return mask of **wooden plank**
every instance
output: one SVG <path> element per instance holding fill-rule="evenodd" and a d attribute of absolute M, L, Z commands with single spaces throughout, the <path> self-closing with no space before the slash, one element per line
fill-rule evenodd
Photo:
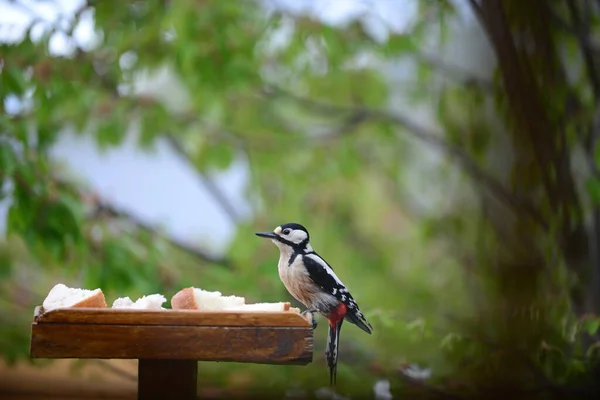
<path fill-rule="evenodd" d="M 43 313 L 38 307 L 33 320 L 39 324 L 58 323 L 67 324 L 156 325 L 203 326 L 259 327 L 310 327 L 311 323 L 303 316 L 295 312 L 271 312 L 237 311 L 226 312 L 220 311 L 174 310 L 143 310 L 121 309 L 80 308 L 66 309 L 58 309 Z"/>
<path fill-rule="evenodd" d="M 140 359 L 138 369 L 138 400 L 161 399 L 172 399 L 192 400 L 197 398 L 197 361 L 193 360 L 162 360 Z"/>
<path fill-rule="evenodd" d="M 120 325 L 57 324 L 35 323 L 32 326 L 30 354 L 32 358 L 47 358 L 150 359 L 181 359 L 209 361 L 228 361 L 273 364 L 307 364 L 312 361 L 313 331 L 311 327 L 302 328 L 292 327 L 217 327 L 195 326 L 164 326 L 150 325 L 142 326 Z"/>

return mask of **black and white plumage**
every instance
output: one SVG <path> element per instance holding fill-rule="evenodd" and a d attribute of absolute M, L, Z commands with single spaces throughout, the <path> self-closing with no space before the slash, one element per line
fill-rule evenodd
<path fill-rule="evenodd" d="M 313 250 L 309 242 L 310 236 L 305 227 L 296 223 L 288 223 L 277 227 L 273 232 L 260 232 L 255 235 L 268 238 L 280 249 L 280 255 L 278 266 L 279 277 L 286 288 L 293 297 L 307 307 L 307 311 L 316 312 L 326 317 L 329 323 L 329 332 L 326 350 L 326 356 L 330 371 L 330 383 L 335 383 L 338 353 L 339 335 L 343 321 L 346 320 L 368 333 L 372 334 L 373 328 L 363 314 L 349 291 L 337 276 L 331 266 Z"/>

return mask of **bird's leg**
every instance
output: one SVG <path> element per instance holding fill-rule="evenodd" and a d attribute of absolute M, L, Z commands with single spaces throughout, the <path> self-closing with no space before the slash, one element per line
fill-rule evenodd
<path fill-rule="evenodd" d="M 311 309 L 306 309 L 305 311 L 301 312 L 301 315 L 304 316 L 308 313 L 309 313 L 311 318 L 313 330 L 314 328 L 315 330 L 318 324 L 315 317 L 315 312 L 316 314 L 317 310 Z"/>

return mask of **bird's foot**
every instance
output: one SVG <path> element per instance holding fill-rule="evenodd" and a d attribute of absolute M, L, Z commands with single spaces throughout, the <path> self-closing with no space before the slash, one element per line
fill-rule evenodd
<path fill-rule="evenodd" d="M 308 309 L 302 312 L 301 311 L 301 315 L 305 316 L 308 314 L 310 317 L 312 324 L 313 329 L 316 329 L 318 324 L 315 317 L 316 310 Z"/>

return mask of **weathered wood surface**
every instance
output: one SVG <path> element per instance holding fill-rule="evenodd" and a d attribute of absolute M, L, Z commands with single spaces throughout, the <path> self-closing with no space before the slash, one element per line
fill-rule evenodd
<path fill-rule="evenodd" d="M 82 308 L 58 309 L 43 313 L 41 307 L 37 307 L 34 314 L 34 323 L 86 324 L 117 325 L 136 325 L 203 326 L 252 327 L 296 327 L 307 328 L 312 325 L 305 317 L 295 312 L 271 312 L 237 311 L 226 312 L 220 311 L 172 310 L 149 310 Z"/>
<path fill-rule="evenodd" d="M 138 399 L 195 399 L 197 395 L 197 362 L 192 360 L 155 360 L 139 359 L 138 376 Z"/>
<path fill-rule="evenodd" d="M 307 364 L 311 362 L 313 342 L 312 328 L 268 327 L 217 327 L 195 326 L 162 326 L 59 324 L 33 323 L 30 354 L 34 358 L 75 358 L 122 359 L 126 358 L 147 359 L 184 359 L 207 361 L 227 361 L 278 364 Z"/>
<path fill-rule="evenodd" d="M 75 308 L 42 312 L 42 307 L 36 307 L 32 325 L 30 354 L 32 358 L 127 359 L 138 359 L 138 399 L 172 398 L 196 399 L 197 361 L 225 361 L 270 364 L 293 364 L 304 365 L 312 362 L 313 340 L 313 331 L 311 322 L 295 312 L 260 312 L 238 311 L 234 312 L 177 310 L 150 310 Z"/>

